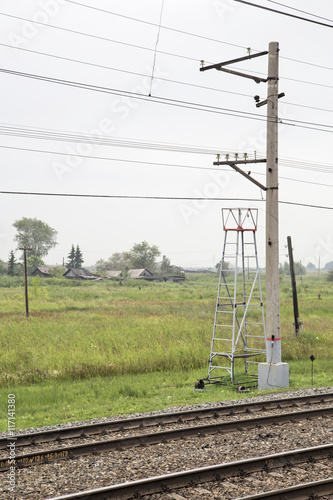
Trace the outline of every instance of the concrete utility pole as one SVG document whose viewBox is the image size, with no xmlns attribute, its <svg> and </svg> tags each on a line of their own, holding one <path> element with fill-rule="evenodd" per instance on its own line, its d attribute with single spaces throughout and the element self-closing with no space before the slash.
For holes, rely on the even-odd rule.
<svg viewBox="0 0 333 500">
<path fill-rule="evenodd" d="M 281 362 L 281 337 L 280 314 L 279 269 L 279 219 L 278 196 L 278 109 L 279 51 L 279 42 L 270 42 L 269 46 L 268 61 L 267 115 L 266 173 L 266 295 L 266 336 L 267 362 L 258 365 L 258 387 L 262 389 L 269 389 L 289 386 L 289 365 Z"/>
<path fill-rule="evenodd" d="M 279 221 L 278 198 L 278 85 L 279 63 L 278 55 L 279 47 L 277 42 L 270 42 L 269 47 L 267 105 L 267 124 L 266 167 L 266 185 L 267 189 L 266 194 L 266 319 L 267 341 L 267 361 L 277 363 L 281 362 L 281 339 L 280 316 L 279 271 Z M 274 344 L 274 350 L 270 349 Z"/>
<path fill-rule="evenodd" d="M 257 83 L 268 82 L 267 99 L 261 102 L 259 96 L 255 96 L 257 108 L 267 104 L 267 155 L 265 160 L 258 160 L 232 161 L 217 161 L 212 164 L 217 165 L 228 165 L 266 192 L 266 342 L 267 358 L 266 363 L 258 363 L 258 388 L 265 389 L 289 387 L 289 365 L 281 362 L 281 338 L 280 315 L 279 272 L 279 222 L 278 199 L 278 100 L 284 93 L 278 94 L 279 66 L 279 42 L 270 42 L 268 56 L 268 78 L 264 79 L 227 69 L 223 66 L 268 54 L 263 52 L 245 57 L 208 66 L 204 66 L 204 60 L 199 71 L 205 71 L 213 68 L 217 70 L 252 79 Z M 266 162 L 266 187 L 240 169 L 238 164 Z"/>
</svg>

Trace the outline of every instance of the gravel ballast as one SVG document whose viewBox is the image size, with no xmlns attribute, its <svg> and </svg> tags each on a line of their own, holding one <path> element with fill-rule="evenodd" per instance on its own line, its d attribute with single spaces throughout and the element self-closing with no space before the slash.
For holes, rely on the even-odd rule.
<svg viewBox="0 0 333 500">
<path fill-rule="evenodd" d="M 310 421 L 306 420 L 298 422 L 234 432 L 227 435 L 217 435 L 183 440 L 86 457 L 19 469 L 15 470 L 16 493 L 9 492 L 9 472 L 0 475 L 0 499 L 31 499 L 38 500 L 128 481 L 221 463 L 302 448 L 322 445 L 333 441 L 333 424 L 331 418 L 321 418 Z M 283 470 L 266 473 L 257 473 L 248 478 L 236 479 L 229 478 L 219 484 L 204 484 L 185 492 L 181 490 L 162 495 L 154 495 L 149 498 L 167 498 L 176 500 L 182 498 L 223 498 L 230 499 L 255 493 L 255 489 L 260 489 L 259 483 L 265 485 L 266 491 L 286 482 L 290 485 L 333 476 L 332 459 L 322 464 L 302 464 L 287 471 Z M 226 406 L 247 401 L 259 401 L 331 392 L 332 388 L 323 388 L 300 391 L 292 391 L 258 397 L 223 402 Z M 158 412 L 148 412 L 152 414 L 175 412 L 181 409 L 192 409 L 202 407 L 214 407 L 222 402 L 171 409 Z M 70 424 L 24 430 L 24 433 L 55 429 L 67 426 L 82 425 L 83 421 Z M 120 417 L 94 419 L 89 422 L 102 422 Z"/>
</svg>

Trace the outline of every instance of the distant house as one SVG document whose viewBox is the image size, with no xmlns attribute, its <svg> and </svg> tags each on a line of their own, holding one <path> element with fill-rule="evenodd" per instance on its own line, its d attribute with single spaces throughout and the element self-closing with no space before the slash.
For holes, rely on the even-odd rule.
<svg viewBox="0 0 333 500">
<path fill-rule="evenodd" d="M 152 277 L 155 275 L 146 268 L 142 268 L 144 269 L 131 269 L 128 271 L 128 275 L 130 279 L 138 279 L 148 277 Z"/>
<path fill-rule="evenodd" d="M 172 265 L 171 268 L 172 268 L 172 272 L 183 273 L 185 273 L 184 269 L 178 266 Z"/>
<path fill-rule="evenodd" d="M 112 270 L 108 270 L 110 271 L 106 271 L 105 276 L 107 279 L 114 280 L 120 279 L 122 276 L 122 271 Z"/>
<path fill-rule="evenodd" d="M 62 275 L 68 279 L 79 279 L 90 280 L 94 280 L 98 279 L 97 277 L 93 275 L 90 271 L 84 268 L 70 268 Z"/>
<path fill-rule="evenodd" d="M 51 269 L 56 269 L 65 270 L 66 268 L 62 266 L 49 266 L 45 267 L 37 267 L 31 274 L 31 276 L 37 277 L 36 276 L 48 278 L 52 277 L 52 274 L 49 272 L 53 270 Z"/>
</svg>

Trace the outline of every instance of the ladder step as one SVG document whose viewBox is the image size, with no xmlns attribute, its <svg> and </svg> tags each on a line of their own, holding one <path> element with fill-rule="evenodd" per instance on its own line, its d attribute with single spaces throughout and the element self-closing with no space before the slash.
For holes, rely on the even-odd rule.
<svg viewBox="0 0 333 500">
<path fill-rule="evenodd" d="M 230 367 L 222 366 L 217 366 L 215 365 L 211 367 L 211 371 L 215 369 L 219 369 L 230 370 Z"/>
</svg>

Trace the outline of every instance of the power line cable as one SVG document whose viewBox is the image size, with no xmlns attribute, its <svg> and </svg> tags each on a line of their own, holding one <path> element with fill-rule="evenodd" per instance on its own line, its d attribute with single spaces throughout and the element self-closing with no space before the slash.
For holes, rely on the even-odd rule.
<svg viewBox="0 0 333 500">
<path fill-rule="evenodd" d="M 117 40 L 76 30 L 53 25 L 6 13 L 0 12 L 0 15 L 32 23 L 46 27 L 64 31 L 69 33 L 93 38 L 134 48 L 154 52 L 154 48 L 140 46 L 135 44 L 131 44 Z M 196 36 L 205 39 L 230 46 L 245 49 L 247 49 L 247 47 L 234 44 L 228 42 L 210 38 L 194 34 L 185 31 L 184 34 Z M 191 61 L 199 62 L 199 58 L 194 58 L 178 54 L 162 51 L 157 51 L 157 53 L 173 57 L 175 57 Z M 333 68 L 295 59 L 291 59 L 280 55 L 280 59 L 288 59 L 296 63 L 311 65 L 322 68 L 322 69 L 333 70 Z M 324 85 L 295 80 L 291 80 L 293 81 L 321 86 L 325 86 Z M 155 25 L 154 23 L 150 23 Z"/>
<path fill-rule="evenodd" d="M 93 144 L 103 146 L 144 149 L 182 153 L 214 155 L 219 154 L 229 154 L 231 149 L 227 150 L 220 147 L 215 148 L 189 145 L 174 144 L 166 143 L 136 140 L 126 138 L 122 139 L 107 136 L 97 137 L 99 136 L 73 132 L 53 130 L 42 128 L 29 128 L 16 125 L 0 124 L 0 134 L 39 140 L 38 139 L 56 141 Z M 300 169 L 319 171 L 326 173 L 333 173 L 333 166 L 329 164 L 316 164 L 311 161 L 280 157 L 279 161 L 280 165 Z M 254 158 L 261 159 L 265 157 L 257 152 L 252 154 L 248 154 L 248 158 Z"/>
<path fill-rule="evenodd" d="M 166 167 L 198 170 L 207 171 L 230 172 L 230 169 L 225 169 L 213 167 L 204 167 L 198 166 L 169 163 L 152 162 L 111 157 L 98 156 L 92 155 L 86 155 L 70 152 L 71 153 L 46 150 L 27 148 L 15 146 L 10 146 L 0 145 L 0 149 L 7 149 L 12 150 L 54 155 L 75 157 L 85 159 L 90 159 L 105 161 L 109 161 L 141 165 Z M 280 179 L 296 182 L 333 188 L 333 185 L 299 179 L 289 178 L 290 177 L 279 176 Z M 252 172 L 253 175 L 257 175 L 264 176 L 265 174 L 258 172 Z"/>
<path fill-rule="evenodd" d="M 121 14 L 111 11 L 93 6 L 70 0 L 66 0 L 67 3 L 71 3 L 79 6 L 109 14 L 118 17 L 141 23 L 152 26 L 159 26 L 155 23 L 144 20 Z M 161 28 L 167 30 L 180 33 L 185 35 L 194 37 L 210 41 L 227 45 L 230 45 L 238 48 L 247 49 L 247 47 L 230 43 L 222 40 L 212 38 L 186 31 L 177 29 L 162 25 Z M 328 67 L 308 62 L 295 59 L 291 59 L 281 56 L 279 56 L 283 59 L 288 59 L 301 64 L 305 64 L 314 66 L 319 67 L 323 69 L 333 70 L 333 68 Z"/>
<path fill-rule="evenodd" d="M 192 197 L 158 196 L 130 195 L 117 195 L 95 194 L 64 193 L 29 192 L 17 191 L 2 191 L 1 189 L 0 194 L 15 195 L 43 196 L 58 197 L 68 197 L 91 198 L 129 199 L 156 200 L 164 200 L 168 201 L 172 200 L 183 201 L 234 201 L 259 202 L 263 202 L 263 199 L 243 198 L 232 198 L 210 197 Z M 280 204 L 322 209 L 329 210 L 333 210 L 333 207 L 318 205 L 284 201 L 279 201 Z"/>
<path fill-rule="evenodd" d="M 7 47 L 16 50 L 20 50 L 31 53 L 53 58 L 70 62 L 73 62 L 90 66 L 122 73 L 133 75 L 136 76 L 147 77 L 150 75 L 122 69 L 76 59 L 66 57 L 34 50 L 29 49 L 21 47 L 14 47 L 8 44 L 0 43 L 0 46 Z M 252 98 L 254 97 L 249 94 L 240 93 L 226 90 L 218 88 L 209 87 L 186 82 L 179 81 L 161 77 L 154 75 L 154 79 L 166 82 L 197 88 L 230 94 Z"/>
<path fill-rule="evenodd" d="M 93 159 L 105 161 L 124 162 L 122 163 L 137 164 L 151 166 L 171 167 L 188 169 L 221 171 L 222 170 L 215 167 L 204 167 L 171 163 L 150 162 L 146 161 L 138 160 L 133 160 L 120 158 L 99 156 L 89 155 L 83 155 L 75 153 L 62 152 L 46 150 L 27 148 L 15 146 L 8 146 L 0 145 L 0 149 L 7 149 L 19 151 L 32 152 L 46 154 L 58 155 L 68 157 L 76 157 L 84 159 Z"/>
<path fill-rule="evenodd" d="M 142 94 L 89 84 L 67 80 L 58 79 L 44 76 L 0 68 L 0 72 L 11 75 L 34 79 L 51 83 L 63 85 L 82 89 L 92 91 L 128 97 L 160 104 L 179 107 L 189 109 L 227 115 L 228 116 L 241 117 L 259 121 L 264 121 L 267 119 L 264 115 L 225 108 L 179 100 L 157 96 L 148 97 Z M 280 123 L 301 128 L 325 132 L 333 133 L 333 126 L 325 124 L 285 119 L 285 121 L 280 120 Z"/>
<path fill-rule="evenodd" d="M 36 54 L 57 59 L 99 68 L 142 77 L 147 77 L 150 75 L 104 65 L 57 55 L 20 47 L 14 47 L 8 44 L 0 43 L 0 46 L 6 47 L 11 49 L 24 51 L 29 53 Z M 192 87 L 195 88 L 234 95 L 253 99 L 253 95 L 236 92 L 218 88 L 204 86 L 182 81 L 165 78 L 154 75 L 154 79 L 165 82 Z M 284 101 L 284 104 L 299 107 L 326 112 L 333 113 L 333 110 L 325 108 L 320 108 L 297 103 L 293 103 L 288 101 Z"/>
<path fill-rule="evenodd" d="M 197 103 L 196 103 L 157 96 L 149 96 L 135 92 L 116 89 L 74 81 L 61 79 L 40 75 L 0 68 L 0 72 L 11 75 L 38 80 L 51 83 L 97 92 L 121 96 L 122 97 L 129 97 L 145 101 L 190 109 L 200 110 L 214 112 L 221 114 L 225 114 L 229 116 L 238 116 L 249 117 L 254 120 L 265 121 L 266 117 L 257 113 L 247 112 Z"/>
<path fill-rule="evenodd" d="M 289 13 L 281 11 L 267 7 L 256 4 L 243 0 L 233 0 L 236 2 L 248 5 L 254 7 L 258 8 L 283 15 L 300 20 L 305 21 L 326 27 L 333 28 L 333 25 L 306 18 Z"/>
<path fill-rule="evenodd" d="M 109 11 L 110 10 L 103 9 L 96 7 L 69 0 L 65 0 L 69 3 L 75 4 L 86 8 L 116 16 L 122 18 L 137 22 L 155 27 L 159 24 L 125 15 Z M 244 49 L 247 47 L 220 40 L 209 37 L 174 28 L 169 27 L 167 26 L 161 25 L 162 29 L 202 39 L 209 41 L 215 42 L 234 47 Z"/>
<path fill-rule="evenodd" d="M 25 18 L 18 16 L 0 12 L 0 15 L 32 23 L 46 27 L 78 35 L 96 39 L 113 43 L 151 52 L 154 52 L 155 49 L 149 47 L 145 47 L 109 38 L 98 35 L 95 35 L 72 29 L 53 25 Z M 190 58 L 190 57 L 172 53 L 161 51 L 156 51 L 161 54 L 179 58 L 184 59 L 190 60 L 198 62 L 198 58 Z"/>
<path fill-rule="evenodd" d="M 267 1 L 274 4 L 288 8 L 288 9 L 303 13 L 304 14 L 306 14 L 316 18 L 328 21 L 333 22 L 333 20 L 331 19 L 316 15 L 300 9 L 295 8 L 285 4 L 272 0 L 265 0 Z"/>
</svg>

